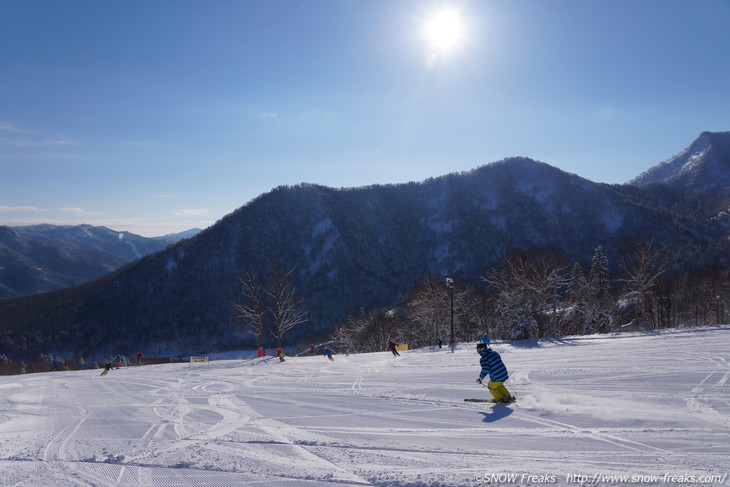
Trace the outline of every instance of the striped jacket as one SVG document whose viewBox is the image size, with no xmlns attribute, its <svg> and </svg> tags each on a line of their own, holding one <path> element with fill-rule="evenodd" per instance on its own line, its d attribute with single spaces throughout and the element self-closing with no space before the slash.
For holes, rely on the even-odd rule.
<svg viewBox="0 0 730 487">
<path fill-rule="evenodd" d="M 481 352 L 480 364 L 482 368 L 481 373 L 479 378 L 483 380 L 485 376 L 489 375 L 491 381 L 496 382 L 503 382 L 507 380 L 509 376 L 506 368 L 499 354 L 491 349 L 483 349 Z"/>
</svg>

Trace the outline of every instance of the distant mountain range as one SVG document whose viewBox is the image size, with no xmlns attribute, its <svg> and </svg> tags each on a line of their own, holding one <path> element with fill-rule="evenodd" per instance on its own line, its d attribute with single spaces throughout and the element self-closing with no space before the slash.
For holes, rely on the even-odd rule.
<svg viewBox="0 0 730 487">
<path fill-rule="evenodd" d="M 0 299 L 47 292 L 82 283 L 105 275 L 145 255 L 159 251 L 181 240 L 195 235 L 201 230 L 197 229 L 155 238 L 147 238 L 127 232 L 114 231 L 105 227 L 85 225 L 71 226 L 43 225 L 12 227 L 0 226 Z"/>
<path fill-rule="evenodd" d="M 459 174 L 452 174 L 416 183 L 337 189 L 308 184 L 277 188 L 255 199 L 192 238 L 130 263 L 120 270 L 88 283 L 47 294 L 0 301 L 0 353 L 29 355 L 45 352 L 97 354 L 144 350 L 150 355 L 184 353 L 252 344 L 251 338 L 234 331 L 235 316 L 230 302 L 240 296 L 238 277 L 252 269 L 264 274 L 272 263 L 296 268 L 297 286 L 311 312 L 310 321 L 287 336 L 291 344 L 329 333 L 334 324 L 363 309 L 386 306 L 427 276 L 449 275 L 477 286 L 488 268 L 498 266 L 506 253 L 514 249 L 553 248 L 572 260 L 586 264 L 600 244 L 614 267 L 619 264 L 623 249 L 639 240 L 651 240 L 671 258 L 674 268 L 698 268 L 708 263 L 728 265 L 728 232 L 718 215 L 729 206 L 725 166 L 730 165 L 730 132 L 702 134 L 686 151 L 624 185 L 598 184 L 531 159 L 511 158 Z"/>
</svg>

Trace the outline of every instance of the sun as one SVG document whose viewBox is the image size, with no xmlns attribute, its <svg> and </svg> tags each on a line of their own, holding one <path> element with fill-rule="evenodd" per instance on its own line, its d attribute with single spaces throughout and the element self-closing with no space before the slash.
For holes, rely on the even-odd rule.
<svg viewBox="0 0 730 487">
<path fill-rule="evenodd" d="M 463 26 L 458 14 L 452 10 L 442 10 L 434 15 L 426 24 L 426 35 L 432 47 L 440 51 L 449 50 L 455 47 L 462 41 L 463 35 Z"/>
</svg>

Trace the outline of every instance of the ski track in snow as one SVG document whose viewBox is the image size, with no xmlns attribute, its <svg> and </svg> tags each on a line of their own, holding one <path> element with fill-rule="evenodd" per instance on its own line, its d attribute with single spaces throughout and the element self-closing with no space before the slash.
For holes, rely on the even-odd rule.
<svg viewBox="0 0 730 487">
<path fill-rule="evenodd" d="M 518 474 L 510 485 L 580 485 L 575 476 L 587 476 L 591 485 L 683 485 L 657 481 L 601 481 L 611 475 L 663 475 L 726 476 L 729 470 L 730 433 L 730 326 L 646 334 L 576 337 L 537 343 L 495 343 L 512 375 L 506 385 L 519 399 L 515 405 L 464 403 L 467 397 L 489 397 L 487 389 L 474 383 L 480 368 L 473 344 L 461 344 L 455 354 L 445 348 L 408 351 L 395 358 L 389 353 L 336 355 L 333 363 L 322 357 L 289 357 L 285 363 L 269 358 L 122 368 L 101 377 L 98 370 L 48 373 L 0 377 L 0 485 L 5 486 L 402 486 L 468 486 L 505 484 L 483 481 L 485 475 Z M 524 479 L 523 474 L 544 475 L 552 482 Z M 721 485 L 717 478 L 691 485 Z"/>
</svg>

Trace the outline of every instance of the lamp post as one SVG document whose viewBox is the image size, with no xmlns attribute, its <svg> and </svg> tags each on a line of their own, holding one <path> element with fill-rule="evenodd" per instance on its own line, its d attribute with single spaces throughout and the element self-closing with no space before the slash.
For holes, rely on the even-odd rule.
<svg viewBox="0 0 730 487">
<path fill-rule="evenodd" d="M 450 297 L 450 347 L 453 354 L 455 351 L 455 347 L 454 324 L 454 305 L 453 294 L 454 282 L 452 278 L 448 277 L 446 279 L 446 286 L 449 291 Z"/>
</svg>

